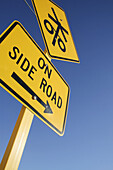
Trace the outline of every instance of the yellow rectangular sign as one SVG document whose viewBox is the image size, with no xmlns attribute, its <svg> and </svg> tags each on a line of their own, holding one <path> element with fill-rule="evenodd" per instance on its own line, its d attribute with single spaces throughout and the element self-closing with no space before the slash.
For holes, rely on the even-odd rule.
<svg viewBox="0 0 113 170">
<path fill-rule="evenodd" d="M 59 135 L 63 135 L 65 127 L 68 107 L 69 97 L 70 92 L 68 84 L 66 82 L 54 66 L 49 60 L 40 48 L 36 43 L 31 37 L 25 29 L 18 21 L 14 21 L 8 28 L 0 37 L 0 85 L 18 100 L 23 104 L 52 129 Z"/>
<path fill-rule="evenodd" d="M 47 51 L 51 58 L 56 59 L 62 60 L 79 63 L 79 59 L 78 56 L 74 43 L 71 33 L 66 16 L 64 10 L 51 0 L 32 0 L 33 5 L 36 15 L 41 31 L 46 47 Z"/>
</svg>

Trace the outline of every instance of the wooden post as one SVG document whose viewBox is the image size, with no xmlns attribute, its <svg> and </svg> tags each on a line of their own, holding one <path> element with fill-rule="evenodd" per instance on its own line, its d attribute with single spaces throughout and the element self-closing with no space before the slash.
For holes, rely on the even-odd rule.
<svg viewBox="0 0 113 170">
<path fill-rule="evenodd" d="M 21 110 L 15 126 L 12 134 L 7 147 L 4 155 L 0 166 L 0 170 L 17 170 L 19 165 L 24 148 L 26 143 L 29 132 L 32 122 L 34 115 L 33 113 L 28 110 L 28 109 L 24 107 L 26 106 L 22 106 L 22 108 Z"/>
</svg>

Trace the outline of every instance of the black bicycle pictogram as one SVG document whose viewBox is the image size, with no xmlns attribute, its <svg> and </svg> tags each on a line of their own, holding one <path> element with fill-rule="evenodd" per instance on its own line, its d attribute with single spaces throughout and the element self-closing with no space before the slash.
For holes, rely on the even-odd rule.
<svg viewBox="0 0 113 170">
<path fill-rule="evenodd" d="M 64 31 L 67 35 L 68 33 L 68 31 L 63 27 L 59 21 L 57 16 L 53 8 L 51 8 L 55 18 L 53 18 L 48 12 L 48 17 L 57 24 L 57 29 L 55 30 L 50 22 L 46 19 L 45 18 L 44 23 L 45 27 L 50 34 L 54 34 L 54 30 L 55 31 L 55 35 L 54 35 L 52 43 L 54 47 L 55 46 L 57 38 L 58 36 L 58 44 L 60 49 L 64 52 L 66 52 L 66 47 L 64 43 L 60 37 L 59 34 L 59 32 L 60 30 L 64 38 L 65 42 L 67 42 L 67 40 L 65 36 Z"/>
</svg>

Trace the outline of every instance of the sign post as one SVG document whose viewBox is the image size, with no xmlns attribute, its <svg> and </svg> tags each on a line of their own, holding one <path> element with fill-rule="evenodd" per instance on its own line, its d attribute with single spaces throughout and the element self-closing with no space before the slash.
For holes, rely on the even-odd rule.
<svg viewBox="0 0 113 170">
<path fill-rule="evenodd" d="M 22 106 L 22 108 L 18 118 L 12 134 L 8 144 L 4 155 L 0 165 L 0 170 L 17 170 L 22 156 L 27 139 L 30 129 L 34 115 L 33 113 L 28 110 L 25 106 Z"/>
<path fill-rule="evenodd" d="M 67 83 L 60 74 L 51 62 L 51 60 L 49 57 L 57 59 L 79 63 L 79 59 L 76 50 L 65 14 L 62 8 L 61 8 L 51 0 L 44 0 L 40 1 L 32 0 L 32 1 L 36 14 L 41 30 L 46 47 L 47 52 L 46 56 L 44 53 L 20 23 L 15 20 L 0 37 L 0 49 L 1 53 L 0 64 L 0 85 L 14 97 L 18 100 L 23 104 L 22 108 L 11 137 L 0 165 L 0 170 L 18 169 L 19 164 L 25 145 L 27 139 L 34 115 L 34 114 L 53 130 L 59 135 L 61 136 L 64 134 L 66 122 L 68 105 L 69 101 L 70 89 Z"/>
</svg>

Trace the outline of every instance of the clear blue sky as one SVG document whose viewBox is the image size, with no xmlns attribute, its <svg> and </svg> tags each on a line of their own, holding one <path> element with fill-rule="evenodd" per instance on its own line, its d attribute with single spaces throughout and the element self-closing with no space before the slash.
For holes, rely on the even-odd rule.
<svg viewBox="0 0 113 170">
<path fill-rule="evenodd" d="M 55 60 L 52 60 L 52 62 L 64 78 L 71 88 L 71 92 L 65 133 L 63 137 L 60 137 L 35 116 L 32 125 L 22 158 L 20 163 L 19 170 L 62 170 L 113 170 L 113 0 L 53 0 L 65 10 L 72 34 L 78 53 L 80 60 L 80 64 L 73 63 Z M 45 48 L 38 24 L 35 16 L 23 0 L 6 0 L 0 2 L 0 35 L 15 19 L 22 23 L 22 24 L 41 48 L 43 50 Z M 3 89 L 0 86 L 0 161 L 1 161 L 15 124 L 22 106 L 22 104 L 20 103 Z M 30 0 L 27 0 L 31 7 L 32 5 Z"/>
</svg>

